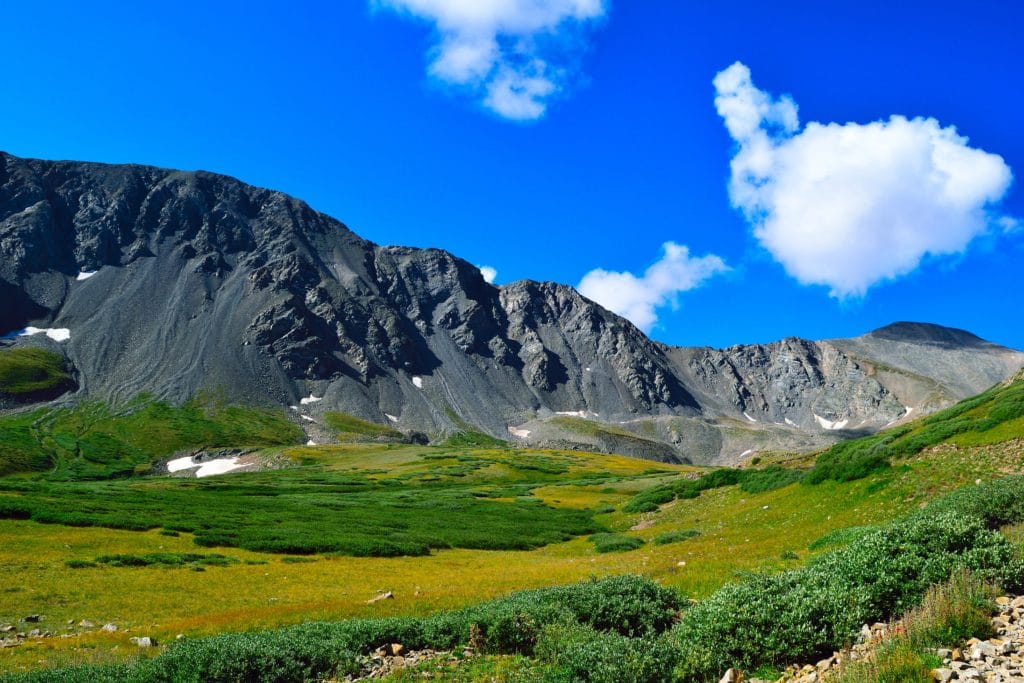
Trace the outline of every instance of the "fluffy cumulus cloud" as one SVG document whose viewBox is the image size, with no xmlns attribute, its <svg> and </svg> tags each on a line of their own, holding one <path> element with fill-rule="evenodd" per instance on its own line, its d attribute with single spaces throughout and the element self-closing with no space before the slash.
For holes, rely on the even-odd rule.
<svg viewBox="0 0 1024 683">
<path fill-rule="evenodd" d="M 1016 222 L 995 212 L 994 205 L 1005 195 L 1013 177 L 1002 157 L 968 146 L 968 140 L 951 127 L 942 127 L 935 119 L 895 117 L 866 124 L 810 122 L 800 128 L 797 106 L 789 97 L 775 98 L 754 86 L 749 69 L 739 61 L 715 76 L 716 107 L 737 147 L 731 162 L 730 198 L 734 206 L 744 213 L 757 239 L 800 283 L 826 285 L 837 298 L 861 296 L 874 284 L 913 272 L 925 257 L 962 253 L 973 239 L 990 229 L 1005 230 Z"/>
<path fill-rule="evenodd" d="M 429 74 L 442 82 L 468 90 L 478 96 L 485 106 L 504 118 L 523 121 L 537 119 L 544 115 L 550 98 L 563 90 L 573 71 L 564 59 L 568 50 L 578 45 L 582 30 L 606 14 L 606 0 L 370 0 L 376 6 L 392 9 L 427 21 L 435 26 L 439 41 L 432 51 Z"/>
<path fill-rule="evenodd" d="M 645 271 L 644 275 L 640 277 L 628 272 L 616 272 L 599 269 L 592 270 L 583 277 L 577 288 L 582 294 L 612 311 L 628 319 L 643 330 L 648 331 L 654 326 L 658 318 L 657 310 L 667 305 L 675 306 L 678 294 L 695 288 L 714 275 L 729 270 L 724 261 L 716 255 L 697 257 L 690 256 L 688 247 L 671 242 L 665 242 L 662 257 Z"/>
<path fill-rule="evenodd" d="M 493 283 L 497 275 L 497 270 L 490 266 L 478 266 L 479 269 L 484 280 L 488 283 L 494 284 Z"/>
</svg>

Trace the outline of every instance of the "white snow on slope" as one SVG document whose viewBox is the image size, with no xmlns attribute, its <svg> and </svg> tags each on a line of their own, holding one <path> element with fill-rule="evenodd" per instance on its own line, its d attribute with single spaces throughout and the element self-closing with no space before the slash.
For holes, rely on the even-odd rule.
<svg viewBox="0 0 1024 683">
<path fill-rule="evenodd" d="M 594 418 L 598 417 L 598 414 L 590 411 L 584 410 L 577 411 L 558 411 L 554 414 L 561 416 L 568 416 L 581 418 L 585 419 Z"/>
<path fill-rule="evenodd" d="M 321 401 L 322 399 L 321 397 L 317 397 L 312 394 L 308 397 L 300 399 L 300 405 L 307 405 Z"/>
<path fill-rule="evenodd" d="M 302 419 L 312 423 L 316 423 L 316 420 L 310 416 L 306 415 L 299 415 Z"/>
<path fill-rule="evenodd" d="M 24 329 L 12 332 L 0 338 L 1 339 L 11 339 L 24 336 L 33 336 L 37 334 L 44 334 L 51 339 L 58 342 L 62 342 L 67 341 L 70 337 L 70 330 L 66 328 L 38 328 L 30 326 Z"/>
<path fill-rule="evenodd" d="M 784 417 L 785 424 L 795 427 L 798 425 L 787 417 L 785 419 Z"/>
<path fill-rule="evenodd" d="M 82 271 L 75 277 L 76 281 L 83 281 L 88 279 L 95 275 L 99 271 Z"/>
<path fill-rule="evenodd" d="M 813 415 L 816 421 L 822 429 L 833 430 L 839 430 L 845 428 L 849 421 L 848 419 L 837 421 L 831 421 L 816 414 Z"/>
<path fill-rule="evenodd" d="M 757 422 L 757 420 L 744 411 L 743 413 L 744 417 L 750 421 L 751 422 Z"/>
<path fill-rule="evenodd" d="M 396 423 L 399 421 L 399 418 L 395 416 L 388 414 L 385 413 L 385 417 L 391 421 L 391 422 Z"/>
<path fill-rule="evenodd" d="M 239 464 L 237 456 L 232 458 L 222 458 L 203 463 L 196 473 L 196 477 L 201 478 L 226 473 L 238 469 L 246 467 L 247 465 Z"/>
<path fill-rule="evenodd" d="M 531 434 L 530 430 L 520 429 L 509 426 L 508 431 L 513 435 L 520 438 L 528 438 Z"/>
<path fill-rule="evenodd" d="M 421 377 L 415 376 L 417 377 L 412 377 L 412 382 L 416 388 L 422 389 L 423 385 L 423 381 Z"/>
<path fill-rule="evenodd" d="M 167 464 L 168 471 L 172 473 L 188 469 L 199 467 L 201 463 L 194 462 L 191 456 L 184 457 L 169 461 Z"/>
</svg>

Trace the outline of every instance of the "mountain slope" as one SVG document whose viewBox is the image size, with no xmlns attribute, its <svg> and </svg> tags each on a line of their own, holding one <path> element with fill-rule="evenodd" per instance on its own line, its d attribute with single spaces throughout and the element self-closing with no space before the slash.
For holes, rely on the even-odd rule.
<svg viewBox="0 0 1024 683">
<path fill-rule="evenodd" d="M 5 344 L 46 346 L 67 355 L 78 388 L 75 394 L 123 403 L 143 392 L 180 403 L 206 389 L 246 403 L 294 405 L 314 419 L 331 409 L 404 429 L 442 434 L 471 428 L 533 444 L 588 445 L 666 460 L 727 461 L 754 447 L 812 448 L 837 439 L 842 429 L 877 429 L 917 409 L 934 409 L 978 390 L 975 385 L 1024 365 L 1024 355 L 951 332 L 941 337 L 879 331 L 855 340 L 817 342 L 789 339 L 773 344 L 715 350 L 671 348 L 652 341 L 628 322 L 562 285 L 524 281 L 498 287 L 487 284 L 476 267 L 441 250 L 377 246 L 296 199 L 206 172 L 187 173 L 146 167 L 26 160 L 0 153 L 0 297 L 0 337 L 31 327 L 50 331 L 14 338 Z"/>
</svg>

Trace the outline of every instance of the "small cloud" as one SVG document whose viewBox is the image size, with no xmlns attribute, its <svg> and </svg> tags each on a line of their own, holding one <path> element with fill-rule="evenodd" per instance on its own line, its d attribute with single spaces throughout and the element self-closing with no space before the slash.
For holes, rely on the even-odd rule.
<svg viewBox="0 0 1024 683">
<path fill-rule="evenodd" d="M 606 0 L 371 0 L 371 6 L 386 8 L 427 21 L 435 27 L 439 41 L 432 51 L 428 72 L 435 79 L 474 94 L 484 106 L 506 119 L 521 121 L 537 120 L 545 114 L 550 99 L 563 91 L 573 75 L 570 51 L 579 44 L 581 35 L 587 27 L 606 15 Z"/>
<path fill-rule="evenodd" d="M 913 272 L 925 257 L 963 253 L 972 240 L 996 225 L 1004 230 L 1017 222 L 995 212 L 993 206 L 1006 195 L 1013 173 L 1001 157 L 973 147 L 952 127 L 942 127 L 935 119 L 895 117 L 866 124 L 809 122 L 800 130 L 797 105 L 788 95 L 777 99 L 753 85 L 749 69 L 739 61 L 715 76 L 716 107 L 737 147 L 731 162 L 730 196 L 732 205 L 743 212 L 761 245 L 800 283 L 827 285 L 833 297 L 863 296 L 872 285 Z"/>
<path fill-rule="evenodd" d="M 488 283 L 493 284 L 495 279 L 497 275 L 497 270 L 490 266 L 478 266 L 479 269 L 484 280 Z"/>
<path fill-rule="evenodd" d="M 1000 216 L 997 221 L 997 225 L 1002 229 L 1004 233 L 1008 233 L 1015 232 L 1021 228 L 1021 223 L 1018 219 L 1008 216 Z"/>
<path fill-rule="evenodd" d="M 649 331 L 658 320 L 657 309 L 667 306 L 676 306 L 678 294 L 695 288 L 714 275 L 728 271 L 728 267 L 720 257 L 713 255 L 691 258 L 688 247 L 667 241 L 663 246 L 662 258 L 647 269 L 641 278 L 627 272 L 616 272 L 597 269 L 591 271 L 584 276 L 577 287 L 582 294 L 612 311 L 626 318 L 645 331 Z"/>
</svg>

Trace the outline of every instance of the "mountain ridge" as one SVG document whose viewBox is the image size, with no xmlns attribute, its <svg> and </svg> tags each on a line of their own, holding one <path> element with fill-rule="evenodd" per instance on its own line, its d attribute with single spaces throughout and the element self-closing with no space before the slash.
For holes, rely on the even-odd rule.
<svg viewBox="0 0 1024 683">
<path fill-rule="evenodd" d="M 142 393 L 181 402 L 206 389 L 226 389 L 238 401 L 291 406 L 315 421 L 331 409 L 404 429 L 440 434 L 471 428 L 526 444 L 615 449 L 665 460 L 727 463 L 757 448 L 817 448 L 850 430 L 874 430 L 914 412 L 935 409 L 1000 381 L 1024 364 L 1024 355 L 984 341 L 963 331 L 917 323 L 897 323 L 853 339 L 812 341 L 790 338 L 763 345 L 739 345 L 722 349 L 675 347 L 651 340 L 632 324 L 562 284 L 522 280 L 497 287 L 485 282 L 477 267 L 443 250 L 376 245 L 298 199 L 210 172 L 181 172 L 145 166 L 27 160 L 0 153 L 0 294 L 10 303 L 0 314 L 0 336 L 31 326 L 68 331 L 66 342 L 36 334 L 4 343 L 45 345 L 61 351 L 74 366 L 79 395 L 124 402 Z M 587 420 L 598 427 L 580 425 L 558 417 Z"/>
</svg>

